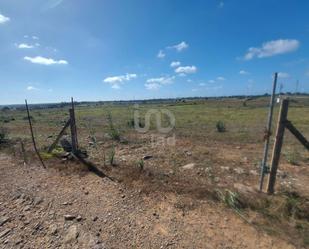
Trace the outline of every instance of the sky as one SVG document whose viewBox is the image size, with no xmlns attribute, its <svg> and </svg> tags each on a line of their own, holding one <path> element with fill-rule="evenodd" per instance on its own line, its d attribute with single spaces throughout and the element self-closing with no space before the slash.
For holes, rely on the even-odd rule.
<svg viewBox="0 0 309 249">
<path fill-rule="evenodd" d="M 27 98 L 29 103 L 45 103 L 69 101 L 71 96 L 78 101 L 119 100 L 205 96 L 248 95 L 270 93 L 272 84 L 273 72 L 279 72 L 279 90 L 293 92 L 298 91 L 309 92 L 309 0 L 225 0 L 221 1 L 213 0 L 89 0 L 0 0 L 0 104 L 20 104 Z"/>
</svg>

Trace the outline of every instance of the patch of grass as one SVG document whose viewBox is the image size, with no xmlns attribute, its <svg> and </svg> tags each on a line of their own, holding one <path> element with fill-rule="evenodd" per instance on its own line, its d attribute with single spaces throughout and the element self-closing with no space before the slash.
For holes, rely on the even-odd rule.
<svg viewBox="0 0 309 249">
<path fill-rule="evenodd" d="M 121 137 L 120 139 L 120 133 L 118 129 L 116 128 L 115 127 L 113 121 L 112 115 L 110 111 L 109 111 L 107 115 L 107 118 L 109 126 L 109 134 L 113 140 L 118 141 L 120 141 Z"/>
<path fill-rule="evenodd" d="M 144 161 L 145 160 L 141 159 L 137 161 L 137 166 L 139 167 L 141 171 L 144 170 Z"/>
<path fill-rule="evenodd" d="M 301 161 L 301 156 L 299 152 L 295 149 L 291 151 L 289 151 L 284 154 L 286 159 L 289 163 L 293 165 L 298 166 L 300 161 Z"/>
<path fill-rule="evenodd" d="M 0 130 L 0 144 L 3 144 L 7 142 L 8 136 L 8 130 L 4 128 L 1 127 Z"/>
<path fill-rule="evenodd" d="M 217 131 L 221 133 L 226 131 L 226 127 L 224 122 L 220 120 L 218 122 L 217 120 L 216 127 Z"/>
<path fill-rule="evenodd" d="M 113 145 L 109 152 L 108 157 L 108 161 L 111 166 L 115 166 L 116 165 L 115 162 L 115 149 Z"/>
</svg>

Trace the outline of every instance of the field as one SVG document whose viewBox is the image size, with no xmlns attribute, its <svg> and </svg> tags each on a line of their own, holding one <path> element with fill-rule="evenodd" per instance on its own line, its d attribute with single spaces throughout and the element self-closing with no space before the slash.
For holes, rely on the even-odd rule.
<svg viewBox="0 0 309 249">
<path fill-rule="evenodd" d="M 158 102 L 145 102 L 138 105 L 110 103 L 79 104 L 75 107 L 79 146 L 88 152 L 88 159 L 113 180 L 106 178 L 101 179 L 73 160 L 60 159 L 61 147 L 49 155 L 46 151 L 69 117 L 68 107 L 41 109 L 30 107 L 36 140 L 48 169 L 42 169 L 33 151 L 25 110 L 0 110 L 0 123 L 8 132 L 9 142 L 1 147 L 0 178 L 1 201 L 0 217 L 10 217 L 9 221 L 0 226 L 0 234 L 7 229 L 8 233 L 0 239 L 0 244 L 7 248 L 14 246 L 24 248 L 42 248 L 43 244 L 54 248 L 305 248 L 309 246 L 309 168 L 309 152 L 286 130 L 276 185 L 276 193 L 273 197 L 257 191 L 260 167 L 263 151 L 265 127 L 268 113 L 269 97 L 259 97 L 246 101 L 238 98 L 198 99 Z M 309 97 L 292 97 L 287 118 L 309 139 Z M 175 120 L 175 126 L 167 133 L 158 132 L 155 116 L 151 115 L 149 131 L 142 133 L 135 129 L 134 113 L 139 113 L 141 129 L 145 126 L 145 114 L 149 111 L 169 110 Z M 25 146 L 28 163 L 24 165 L 20 149 L 20 140 Z M 162 127 L 170 126 L 170 119 L 161 113 Z M 275 131 L 278 108 L 276 104 L 272 135 Z M 70 220 L 63 217 L 69 214 L 74 217 Z M 41 203 L 35 204 L 37 198 L 43 199 Z M 26 236 L 32 236 L 28 242 Z"/>
</svg>

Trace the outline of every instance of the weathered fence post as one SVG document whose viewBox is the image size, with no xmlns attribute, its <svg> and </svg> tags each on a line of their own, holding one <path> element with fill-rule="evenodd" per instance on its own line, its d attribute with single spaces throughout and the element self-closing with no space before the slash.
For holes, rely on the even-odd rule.
<svg viewBox="0 0 309 249">
<path fill-rule="evenodd" d="M 278 73 L 275 73 L 274 76 L 273 86 L 272 93 L 270 101 L 269 112 L 267 123 L 267 127 L 266 129 L 267 135 L 265 141 L 263 156 L 263 158 L 261 168 L 260 177 L 259 190 L 262 191 L 263 187 L 264 178 L 268 155 L 269 144 L 271 128 L 272 128 L 272 121 L 273 111 L 275 99 L 275 95 L 277 83 Z"/>
<path fill-rule="evenodd" d="M 289 100 L 287 99 L 283 99 L 280 107 L 278 123 L 273 151 L 271 163 L 271 166 L 269 178 L 267 189 L 267 193 L 269 194 L 273 194 L 274 193 L 274 189 L 276 178 L 277 171 L 280 158 L 281 150 L 283 142 L 285 127 L 287 121 L 287 117 L 289 104 Z"/>
<path fill-rule="evenodd" d="M 28 119 L 31 135 L 34 148 L 37 155 L 43 167 L 43 168 L 47 168 L 46 167 L 40 154 L 37 148 L 33 130 L 31 118 L 27 102 L 27 100 L 25 100 L 25 102 L 27 113 Z"/>
<path fill-rule="evenodd" d="M 76 126 L 75 120 L 74 111 L 73 109 L 69 109 L 70 117 L 70 125 L 71 133 L 72 149 L 73 153 L 76 153 L 78 149 L 77 141 Z"/>
</svg>

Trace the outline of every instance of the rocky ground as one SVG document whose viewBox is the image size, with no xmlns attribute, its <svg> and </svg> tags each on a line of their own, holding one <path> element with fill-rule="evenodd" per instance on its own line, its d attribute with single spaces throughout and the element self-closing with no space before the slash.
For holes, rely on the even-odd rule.
<svg viewBox="0 0 309 249">
<path fill-rule="evenodd" d="M 36 163 L 24 165 L 18 160 L 3 153 L 0 156 L 0 248 L 130 248 L 257 248 L 296 248 L 284 240 L 271 236 L 249 224 L 233 211 L 217 202 L 202 198 L 193 198 L 188 195 L 182 195 L 172 191 L 146 191 L 137 182 L 130 184 L 125 182 L 113 181 L 107 178 L 100 178 L 94 174 L 85 171 L 69 173 L 51 167 L 45 170 Z M 71 167 L 80 167 L 72 163 Z"/>
</svg>

